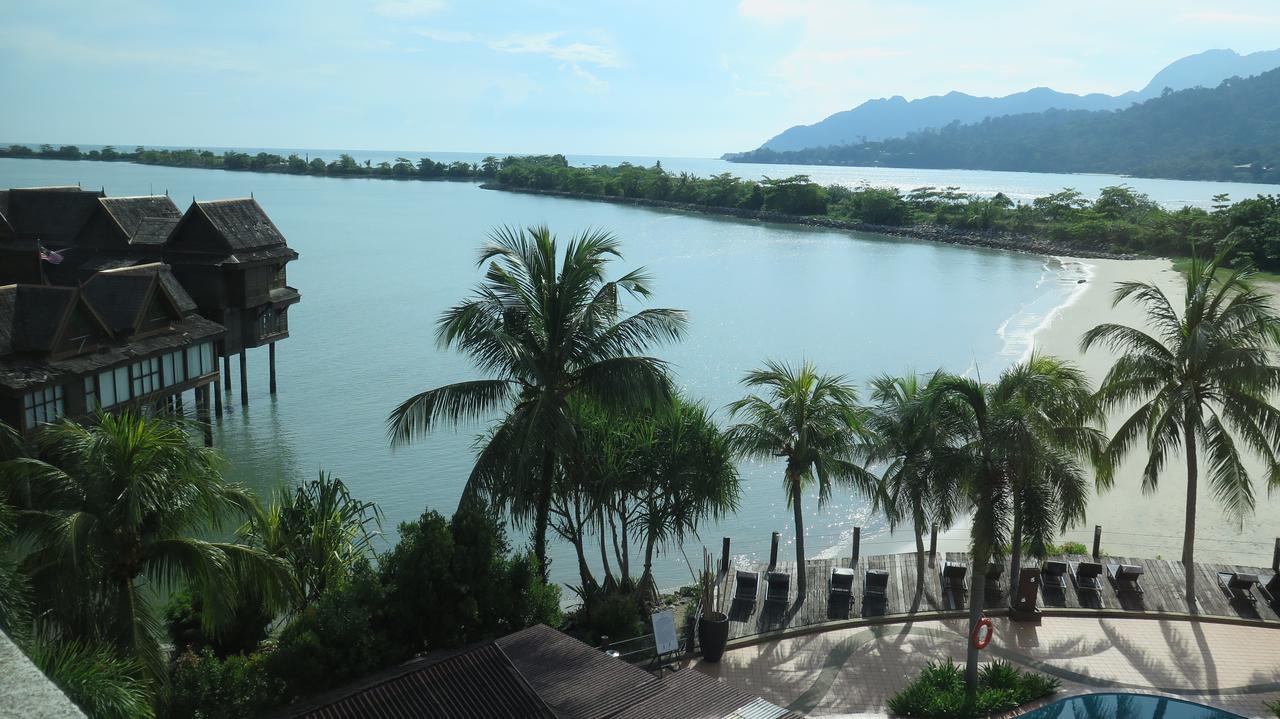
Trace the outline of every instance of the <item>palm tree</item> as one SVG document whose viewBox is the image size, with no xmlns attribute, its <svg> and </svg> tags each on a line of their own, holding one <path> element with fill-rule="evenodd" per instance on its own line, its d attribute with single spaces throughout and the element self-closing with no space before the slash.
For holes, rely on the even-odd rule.
<svg viewBox="0 0 1280 719">
<path fill-rule="evenodd" d="M 797 583 L 799 596 L 804 597 L 806 582 L 802 501 L 804 491 L 816 483 L 820 508 L 830 497 L 834 481 L 851 484 L 869 495 L 874 492 L 876 478 L 856 462 L 857 447 L 866 437 L 856 390 L 842 375 L 819 374 L 813 363 L 804 362 L 798 370 L 787 365 L 769 361 L 764 368 L 749 372 L 742 381 L 745 386 L 768 390 L 765 397 L 752 394 L 729 405 L 731 417 L 742 417 L 747 420 L 728 429 L 729 441 L 738 454 L 744 457 L 785 459 L 784 491 L 794 515 L 796 539 Z"/>
<path fill-rule="evenodd" d="M 437 324 L 437 342 L 469 355 L 480 370 L 495 376 L 442 386 L 410 397 L 389 414 L 388 429 L 394 447 L 431 432 L 441 421 L 454 424 L 505 409 L 506 415 L 488 436 L 468 482 L 468 493 L 486 493 L 519 521 L 533 520 L 534 551 L 546 577 L 546 532 L 559 457 L 572 450 L 575 440 L 568 403 L 578 395 L 617 411 L 644 406 L 669 399 L 670 390 L 664 362 L 640 354 L 659 342 L 680 339 L 687 325 L 683 311 L 651 308 L 622 318 L 620 290 L 640 299 L 649 295 L 649 277 L 639 269 L 609 282 L 604 271 L 610 258 L 620 258 L 619 243 L 610 233 L 589 230 L 571 238 L 562 258 L 554 236 L 546 226 L 523 229 L 496 228 L 480 252 L 478 266 L 488 264 L 484 282 L 475 289 L 473 296 L 445 312 Z"/>
<path fill-rule="evenodd" d="M 861 449 L 867 464 L 885 464 L 875 496 L 876 507 L 884 509 L 892 532 L 903 521 L 911 521 L 917 552 L 917 595 L 924 590 L 925 580 L 924 532 L 933 522 L 945 529 L 952 525 L 959 500 L 953 474 L 942 470 L 941 455 L 945 453 L 949 438 L 943 423 L 934 421 L 929 412 L 929 402 L 941 376 L 936 374 L 922 382 L 919 376 L 912 374 L 904 377 L 882 376 L 872 380 L 872 398 L 875 403 L 869 410 L 866 424 L 871 436 Z"/>
<path fill-rule="evenodd" d="M 1 465 L 9 499 L 16 508 L 17 544 L 34 547 L 20 563 L 31 583 L 36 605 L 46 611 L 62 638 L 107 642 L 122 656 L 137 659 L 153 682 L 163 675 L 162 633 L 153 603 L 158 591 L 184 583 L 202 598 L 209 631 L 230 617 L 238 591 L 254 592 L 270 607 L 282 606 L 292 581 L 284 564 L 256 549 L 235 543 L 207 541 L 196 536 L 220 529 L 227 519 L 250 512 L 255 500 L 244 488 L 221 481 L 216 454 L 193 442 L 187 425 L 168 417 L 149 418 L 128 414 L 102 414 L 91 427 L 64 422 L 44 428 L 35 442 L 45 460 L 16 458 Z"/>
<path fill-rule="evenodd" d="M 1120 355 L 1103 381 L 1097 397 L 1105 409 L 1139 404 L 1116 431 L 1107 448 L 1099 481 L 1110 483 L 1116 466 L 1142 436 L 1149 447 L 1141 479 L 1144 492 L 1156 491 L 1160 474 L 1169 458 L 1180 450 L 1186 462 L 1187 478 L 1183 552 L 1186 600 L 1193 611 L 1195 607 L 1194 554 L 1200 450 L 1207 454 L 1209 487 L 1228 513 L 1241 520 L 1255 508 L 1252 481 L 1241 456 L 1249 451 L 1265 460 L 1269 488 L 1280 486 L 1280 461 L 1275 450 L 1280 441 L 1280 411 L 1269 400 L 1280 387 L 1280 368 L 1273 364 L 1269 353 L 1280 341 L 1280 323 L 1267 298 L 1252 286 L 1253 271 L 1249 268 L 1225 269 L 1224 262 L 1232 248 L 1226 248 L 1208 263 L 1194 259 L 1185 279 L 1185 296 L 1180 315 L 1174 303 L 1156 284 L 1136 282 L 1118 283 L 1113 306 L 1129 299 L 1146 310 L 1147 328 L 1105 323 L 1086 332 L 1080 343 L 1084 350 L 1101 345 Z"/>
<path fill-rule="evenodd" d="M 974 515 L 971 536 L 972 590 L 970 600 L 970 633 L 983 616 L 987 567 L 1009 538 L 1012 524 L 1033 538 L 1051 536 L 1057 527 L 1061 531 L 1077 517 L 1076 499 L 1085 476 L 1075 457 L 1099 451 L 1100 434 L 1080 423 L 1088 415 L 1088 406 L 1071 405 L 1087 395 L 1087 382 L 1078 370 L 1057 358 L 1035 355 L 1001 373 L 994 385 L 955 375 L 943 375 L 937 379 L 928 412 L 951 439 L 951 446 L 939 452 L 941 471 L 953 475 Z M 976 691 L 978 651 L 969 644 L 965 678 L 970 695 Z M 1063 495 L 1053 488 L 1066 485 L 1069 506 L 1062 508 Z M 1046 491 L 1023 491 L 1030 486 Z"/>
<path fill-rule="evenodd" d="M 293 488 L 280 487 L 271 505 L 254 513 L 239 532 L 241 540 L 285 561 L 289 566 L 299 591 L 294 604 L 295 610 L 314 602 L 330 588 L 339 585 L 349 576 L 356 565 L 373 557 L 375 539 L 380 533 L 382 513 L 376 503 L 361 501 L 353 497 L 341 479 L 321 470 L 317 479 Z"/>
</svg>

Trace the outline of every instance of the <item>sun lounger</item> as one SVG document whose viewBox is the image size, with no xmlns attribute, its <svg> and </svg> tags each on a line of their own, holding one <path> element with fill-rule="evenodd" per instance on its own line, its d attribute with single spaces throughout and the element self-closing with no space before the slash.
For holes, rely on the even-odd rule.
<svg viewBox="0 0 1280 719">
<path fill-rule="evenodd" d="M 1131 593 L 1142 594 L 1143 592 L 1138 579 L 1144 574 L 1144 569 L 1139 565 L 1115 564 L 1108 564 L 1107 571 L 1110 578 L 1115 584 L 1118 593 Z"/>
<path fill-rule="evenodd" d="M 736 572 L 736 585 L 734 597 L 734 601 L 754 604 L 758 596 L 759 576 L 758 572 L 749 572 L 740 570 Z"/>
<path fill-rule="evenodd" d="M 856 574 L 855 570 L 851 568 L 833 568 L 829 580 L 829 595 L 834 596 L 838 596 L 847 599 L 852 599 L 853 584 Z"/>
<path fill-rule="evenodd" d="M 1220 572 L 1217 575 L 1219 585 L 1229 596 L 1232 601 L 1247 601 L 1251 603 L 1256 603 L 1256 598 L 1252 591 L 1253 586 L 1259 583 L 1258 577 L 1252 574 Z"/>
<path fill-rule="evenodd" d="M 865 572 L 864 585 L 864 602 L 867 598 L 884 601 L 887 601 L 887 591 L 889 575 L 887 570 L 877 569 L 870 569 Z"/>
<path fill-rule="evenodd" d="M 1103 569 L 1101 564 L 1094 562 L 1080 562 L 1071 564 L 1071 574 L 1078 589 L 1092 591 L 1101 596 L 1102 586 L 1100 579 Z"/>
<path fill-rule="evenodd" d="M 782 572 L 767 572 L 767 592 L 765 600 L 766 605 L 773 604 L 780 604 L 785 605 L 789 600 L 790 575 Z"/>
<path fill-rule="evenodd" d="M 1065 577 L 1068 571 L 1068 566 L 1065 561 L 1051 560 L 1044 563 L 1041 574 L 1044 588 L 1053 589 L 1065 589 L 1066 585 L 1066 581 Z"/>
<path fill-rule="evenodd" d="M 1264 585 L 1260 579 L 1258 582 L 1258 592 L 1267 600 L 1267 604 L 1274 605 L 1280 603 L 1280 574 L 1273 574 Z"/>
<path fill-rule="evenodd" d="M 940 579 L 943 591 L 950 591 L 962 594 L 967 590 L 965 582 L 965 578 L 967 574 L 967 567 L 959 563 L 947 561 L 943 566 Z"/>
</svg>

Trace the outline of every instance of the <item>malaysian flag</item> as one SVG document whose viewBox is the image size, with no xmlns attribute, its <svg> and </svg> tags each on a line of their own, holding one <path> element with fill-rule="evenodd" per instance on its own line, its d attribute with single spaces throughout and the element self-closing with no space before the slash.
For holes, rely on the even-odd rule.
<svg viewBox="0 0 1280 719">
<path fill-rule="evenodd" d="M 41 247 L 39 251 L 40 259 L 55 265 L 63 262 L 64 257 L 56 251 L 46 249 Z"/>
</svg>

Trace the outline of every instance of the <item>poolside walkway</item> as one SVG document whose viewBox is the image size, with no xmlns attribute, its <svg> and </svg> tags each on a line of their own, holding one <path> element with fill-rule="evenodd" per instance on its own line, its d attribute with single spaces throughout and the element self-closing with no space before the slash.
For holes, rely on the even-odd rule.
<svg viewBox="0 0 1280 719">
<path fill-rule="evenodd" d="M 1001 659 L 1060 678 L 1065 692 L 1131 691 L 1164 693 L 1252 717 L 1270 716 L 1263 703 L 1280 700 L 1280 628 L 1179 620 L 1045 616 L 1040 626 L 994 618 L 996 636 L 983 655 L 984 660 Z M 691 665 L 704 673 L 724 679 L 771 702 L 810 716 L 886 716 L 887 702 L 928 660 L 964 662 L 966 620 L 945 619 L 836 629 L 730 649 L 718 665 L 692 660 Z"/>
</svg>

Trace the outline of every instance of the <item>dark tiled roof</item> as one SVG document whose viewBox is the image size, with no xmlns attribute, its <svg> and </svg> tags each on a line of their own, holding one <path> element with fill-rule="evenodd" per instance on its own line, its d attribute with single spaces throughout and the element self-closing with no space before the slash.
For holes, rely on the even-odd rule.
<svg viewBox="0 0 1280 719">
<path fill-rule="evenodd" d="M 478 647 L 449 654 L 434 660 L 417 660 L 362 682 L 358 687 L 340 691 L 341 697 L 322 698 L 291 710 L 289 716 L 310 719 L 386 718 L 413 719 L 420 717 L 445 717 L 463 719 L 557 719 L 519 674 L 500 648 L 490 641 Z"/>
<path fill-rule="evenodd" d="M 196 204 L 218 232 L 226 241 L 233 252 L 281 247 L 286 244 L 285 239 L 258 203 L 253 198 L 198 202 Z"/>
<path fill-rule="evenodd" d="M 46 352 L 51 349 L 60 326 L 70 304 L 76 301 L 77 291 L 73 288 L 30 285 L 10 285 L 0 288 L 0 356 L 24 352 Z"/>
<path fill-rule="evenodd" d="M 653 694 L 661 682 L 644 670 L 609 656 L 600 651 L 545 625 L 537 625 L 496 640 L 517 668 L 539 695 L 563 719 L 585 719 L 610 716 L 624 708 Z"/>
<path fill-rule="evenodd" d="M 83 285 L 81 292 L 107 323 L 113 332 L 131 332 L 135 329 L 139 315 L 150 297 L 152 285 L 156 282 L 154 275 L 124 274 L 117 272 L 99 272 Z"/>
<path fill-rule="evenodd" d="M 8 211 L 3 213 L 19 235 L 39 237 L 47 248 L 60 249 L 71 245 L 90 215 L 99 207 L 98 201 L 104 194 L 100 192 L 83 190 L 75 186 L 41 188 L 15 188 L 8 191 Z"/>
<path fill-rule="evenodd" d="M 99 203 L 132 242 L 138 242 L 137 237 L 142 229 L 146 229 L 145 241 L 139 244 L 157 244 L 152 240 L 166 225 L 169 231 L 182 216 L 181 212 L 167 195 L 130 197 L 100 198 Z M 167 230 L 160 239 L 160 244 L 167 238 Z"/>
<path fill-rule="evenodd" d="M 226 332 L 222 325 L 192 314 L 174 325 L 171 331 L 148 336 L 125 343 L 113 345 L 103 350 L 57 360 L 47 360 L 22 356 L 0 357 L 0 385 L 19 391 L 53 381 L 66 380 L 155 353 L 187 346 L 202 340 L 217 338 Z"/>
<path fill-rule="evenodd" d="M 180 220 L 176 218 L 165 217 L 163 218 L 149 217 L 143 219 L 130 239 L 130 243 L 134 245 L 163 246 Z"/>
<path fill-rule="evenodd" d="M 109 270 L 109 274 L 124 275 L 158 276 L 161 285 L 168 294 L 170 299 L 183 315 L 196 311 L 197 305 L 175 277 L 168 265 L 156 262 L 142 264 L 135 264 Z"/>
<path fill-rule="evenodd" d="M 718 719 L 729 716 L 746 706 L 753 711 L 742 713 L 754 719 L 789 719 L 798 716 L 758 698 L 725 682 L 706 675 L 694 669 L 685 669 L 660 679 L 661 687 L 657 693 L 613 715 L 610 719 L 688 719 L 695 718 Z"/>
</svg>

